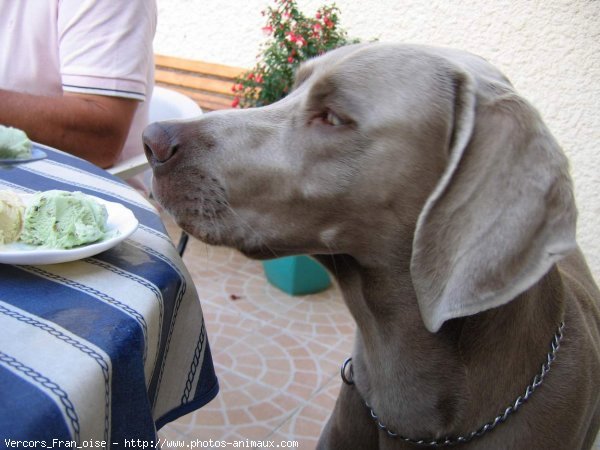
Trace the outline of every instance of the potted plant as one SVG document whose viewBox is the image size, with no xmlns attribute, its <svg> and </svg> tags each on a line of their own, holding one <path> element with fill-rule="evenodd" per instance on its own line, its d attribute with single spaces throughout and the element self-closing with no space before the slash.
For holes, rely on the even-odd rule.
<svg viewBox="0 0 600 450">
<path fill-rule="evenodd" d="M 300 11 L 295 0 L 274 0 L 275 6 L 271 6 L 261 13 L 268 19 L 262 31 L 270 37 L 262 46 L 257 65 L 237 79 L 232 89 L 236 96 L 231 106 L 241 108 L 263 106 L 277 101 L 287 95 L 293 84 L 295 70 L 301 62 L 324 53 L 329 50 L 358 41 L 348 39 L 345 31 L 339 27 L 339 10 L 335 4 L 320 7 L 313 16 L 307 16 Z M 318 262 L 306 255 L 300 255 L 264 261 L 263 266 L 268 280 L 275 286 L 292 295 L 303 295 L 321 291 L 329 287 L 331 283 L 328 273 Z"/>
<path fill-rule="evenodd" d="M 324 53 L 329 50 L 351 43 L 359 42 L 356 40 L 348 40 L 346 31 L 339 27 L 339 8 L 334 4 L 320 7 L 313 17 L 305 16 L 298 8 L 296 0 L 274 0 L 275 6 L 269 7 L 261 13 L 268 19 L 262 30 L 270 38 L 262 45 L 256 66 L 238 78 L 232 89 L 235 95 L 232 107 L 248 107 L 263 106 L 274 102 L 286 96 L 293 84 L 295 70 L 301 62 Z"/>
</svg>

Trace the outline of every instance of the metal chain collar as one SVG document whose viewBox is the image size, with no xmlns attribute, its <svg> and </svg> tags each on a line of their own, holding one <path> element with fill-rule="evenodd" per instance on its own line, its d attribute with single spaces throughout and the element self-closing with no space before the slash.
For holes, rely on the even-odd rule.
<svg viewBox="0 0 600 450">
<path fill-rule="evenodd" d="M 378 427 L 390 437 L 397 438 L 409 443 L 425 447 L 437 447 L 450 446 L 468 442 L 475 438 L 479 437 L 485 433 L 492 430 L 499 424 L 504 422 L 512 413 L 516 412 L 542 383 L 544 379 L 550 370 L 551 363 L 556 359 L 556 355 L 563 337 L 564 322 L 561 322 L 551 342 L 551 349 L 547 354 L 546 361 L 542 364 L 540 372 L 536 374 L 531 382 L 526 388 L 525 392 L 521 395 L 498 416 L 478 429 L 464 436 L 452 437 L 448 437 L 437 439 L 415 439 L 403 436 L 388 429 L 379 419 L 370 405 L 363 399 L 365 406 L 369 409 L 372 419 L 376 422 Z M 352 358 L 350 357 L 344 361 L 341 367 L 341 377 L 344 383 L 350 385 L 354 385 L 353 376 L 353 369 L 351 364 Z"/>
</svg>

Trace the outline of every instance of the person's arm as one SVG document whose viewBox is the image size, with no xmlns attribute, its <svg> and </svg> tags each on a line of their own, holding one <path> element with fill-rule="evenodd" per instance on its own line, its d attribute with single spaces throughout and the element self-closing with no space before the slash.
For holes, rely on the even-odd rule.
<svg viewBox="0 0 600 450">
<path fill-rule="evenodd" d="M 31 140 L 65 151 L 90 161 L 99 166 L 105 168 L 112 166 L 118 159 L 128 134 L 129 128 L 138 103 L 135 99 L 65 92 L 64 96 L 54 97 L 39 96 L 15 92 L 0 89 L 0 124 L 19 128 L 26 132 Z"/>
</svg>

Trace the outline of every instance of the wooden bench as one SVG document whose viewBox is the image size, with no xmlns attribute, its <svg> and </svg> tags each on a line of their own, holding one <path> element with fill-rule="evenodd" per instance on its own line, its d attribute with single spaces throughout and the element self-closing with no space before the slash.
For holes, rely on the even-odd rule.
<svg viewBox="0 0 600 450">
<path fill-rule="evenodd" d="M 231 88 L 235 83 L 236 78 L 245 73 L 247 69 L 225 65 L 161 55 L 155 55 L 155 81 L 156 85 L 162 86 L 182 93 L 193 99 L 205 112 L 230 108 L 235 96 Z"/>
</svg>

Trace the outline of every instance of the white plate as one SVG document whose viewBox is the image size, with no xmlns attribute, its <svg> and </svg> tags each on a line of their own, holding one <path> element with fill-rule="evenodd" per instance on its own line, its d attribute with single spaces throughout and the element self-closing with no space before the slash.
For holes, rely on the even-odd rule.
<svg viewBox="0 0 600 450">
<path fill-rule="evenodd" d="M 108 237 L 98 242 L 69 249 L 52 249 L 20 243 L 15 243 L 0 245 L 0 263 L 23 265 L 37 265 L 52 264 L 73 261 L 96 255 L 117 245 L 131 235 L 138 228 L 138 222 L 131 210 L 118 203 L 109 202 L 100 198 L 93 197 L 100 203 L 105 205 L 108 215 L 107 223 Z"/>
<path fill-rule="evenodd" d="M 42 149 L 38 148 L 38 144 L 34 143 L 32 149 L 32 153 L 31 157 L 23 159 L 6 159 L 0 158 L 0 165 L 6 165 L 21 164 L 35 161 L 47 158 L 47 155 Z"/>
</svg>

